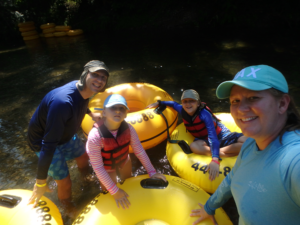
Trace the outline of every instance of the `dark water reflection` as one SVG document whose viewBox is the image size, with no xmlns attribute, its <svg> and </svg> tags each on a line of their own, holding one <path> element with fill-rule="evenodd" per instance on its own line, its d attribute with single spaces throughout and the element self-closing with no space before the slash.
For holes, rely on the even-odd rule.
<svg viewBox="0 0 300 225">
<path fill-rule="evenodd" d="M 256 64 L 265 64 L 273 66 L 281 71 L 287 78 L 292 95 L 298 96 L 300 92 L 299 67 L 299 58 L 300 48 L 296 37 L 287 35 L 281 37 L 266 34 L 253 36 L 249 34 L 241 35 L 228 34 L 225 36 L 220 34 L 192 34 L 183 33 L 171 35 L 119 35 L 90 36 L 64 37 L 34 40 L 13 48 L 3 48 L 0 52 L 0 162 L 0 189 L 21 188 L 31 190 L 35 181 L 35 175 L 37 164 L 37 158 L 26 144 L 26 133 L 29 120 L 43 97 L 47 92 L 72 80 L 78 79 L 82 71 L 83 65 L 90 60 L 95 59 L 103 60 L 110 69 L 109 86 L 131 82 L 146 82 L 159 86 L 173 96 L 174 100 L 179 101 L 183 89 L 192 88 L 198 91 L 202 99 L 216 112 L 229 112 L 229 105 L 226 99 L 221 101 L 215 97 L 215 90 L 218 84 L 225 80 L 231 79 L 235 73 L 244 67 Z M 83 190 L 75 177 L 78 176 L 75 161 L 70 161 L 69 166 L 72 180 L 74 200 L 81 209 L 99 192 L 99 185 L 95 182 Z M 155 167 L 160 171 L 166 174 L 176 175 L 169 165 L 165 155 L 166 141 L 147 151 Z M 232 199 L 224 208 L 236 225 L 238 216 Z M 133 171 L 135 175 L 146 173 L 134 156 L 133 159 Z M 55 192 L 46 195 L 58 205 L 58 200 Z M 50 185 L 55 189 L 55 182 L 50 180 Z M 296 99 L 296 105 L 300 106 L 300 98 Z"/>
</svg>

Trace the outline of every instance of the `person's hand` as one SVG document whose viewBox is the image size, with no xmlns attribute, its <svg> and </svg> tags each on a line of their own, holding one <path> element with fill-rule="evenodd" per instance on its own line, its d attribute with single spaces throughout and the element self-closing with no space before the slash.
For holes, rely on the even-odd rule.
<svg viewBox="0 0 300 225">
<path fill-rule="evenodd" d="M 98 122 L 101 118 L 102 120 L 102 116 L 101 113 L 91 113 L 89 114 L 95 122 Z"/>
<path fill-rule="evenodd" d="M 207 171 L 205 172 L 209 171 L 209 180 L 211 181 L 215 180 L 215 178 L 219 176 L 219 169 L 220 165 L 215 162 L 211 161 L 209 165 L 207 167 L 205 171 Z"/>
<path fill-rule="evenodd" d="M 114 198 L 119 209 L 119 205 L 121 205 L 124 210 L 126 206 L 128 209 L 130 205 L 131 205 L 128 199 L 126 198 L 130 196 L 124 191 L 125 190 L 119 189 L 116 193 L 112 195 Z"/>
<path fill-rule="evenodd" d="M 156 178 L 164 180 L 166 183 L 167 181 L 166 177 L 162 174 L 158 173 L 155 173 L 155 174 L 150 177 L 152 178 Z"/>
<path fill-rule="evenodd" d="M 197 204 L 202 208 L 193 210 L 192 209 L 192 213 L 189 215 L 192 217 L 200 217 L 200 218 L 196 220 L 193 224 L 194 225 L 198 224 L 202 221 L 208 218 L 211 219 L 214 225 L 218 225 L 213 215 L 211 215 L 207 214 L 207 213 L 204 208 L 204 206 L 200 203 Z"/>
<path fill-rule="evenodd" d="M 47 185 L 43 187 L 39 187 L 35 185 L 34 186 L 33 192 L 32 194 L 28 201 L 27 205 L 34 203 L 33 204 L 32 208 L 34 208 L 37 204 L 42 196 L 43 196 L 45 192 L 50 192 L 54 191 L 52 190 L 47 186 L 49 185 Z"/>
<path fill-rule="evenodd" d="M 146 108 L 155 108 L 159 106 L 159 104 L 160 103 L 157 102 L 153 103 L 147 106 Z"/>
</svg>

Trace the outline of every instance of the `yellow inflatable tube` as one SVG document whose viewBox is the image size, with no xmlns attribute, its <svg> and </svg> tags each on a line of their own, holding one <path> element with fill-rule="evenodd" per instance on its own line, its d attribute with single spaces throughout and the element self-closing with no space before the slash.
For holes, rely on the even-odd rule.
<svg viewBox="0 0 300 225">
<path fill-rule="evenodd" d="M 58 37 L 65 36 L 68 34 L 65 32 L 54 32 L 54 34 L 53 32 L 54 36 Z"/>
<path fill-rule="evenodd" d="M 34 30 L 37 28 L 34 26 L 27 26 L 23 27 L 20 27 L 19 30 L 21 32 L 25 32 Z"/>
<path fill-rule="evenodd" d="M 79 29 L 74 29 L 76 30 L 69 30 L 67 33 L 68 36 L 74 36 L 78 35 L 83 34 L 83 30 Z"/>
<path fill-rule="evenodd" d="M 209 181 L 209 174 L 205 170 L 207 166 L 211 161 L 211 156 L 198 155 L 193 153 L 189 154 L 184 153 L 179 145 L 167 142 L 167 147 L 166 154 L 171 166 L 178 175 L 183 178 L 199 186 L 207 192 L 210 193 L 214 193 L 217 188 L 222 181 L 231 170 L 235 163 L 237 156 L 231 157 L 222 158 L 222 161 L 220 161 L 219 176 L 213 181 Z M 194 137 L 187 131 L 183 123 L 176 127 L 176 128 L 171 135 L 171 139 L 176 140 L 182 140 L 186 141 L 189 145 L 194 141 Z M 229 113 L 216 113 L 215 115 L 219 118 L 224 125 L 232 132 L 241 132 L 235 123 L 233 119 Z"/>
<path fill-rule="evenodd" d="M 54 33 L 55 31 L 55 29 L 53 28 L 46 28 L 48 29 L 43 29 L 43 34 L 50 33 Z"/>
<path fill-rule="evenodd" d="M 198 219 L 190 216 L 191 210 L 199 208 L 198 203 L 205 204 L 209 197 L 209 194 L 205 193 L 201 188 L 187 181 L 177 177 L 165 175 L 169 183 L 165 183 L 160 179 L 153 180 L 149 178 L 148 174 L 127 179 L 122 185 L 118 184 L 129 196 L 129 200 L 132 205 L 127 209 L 118 208 L 114 199 L 110 194 L 100 194 L 96 197 L 84 208 L 79 216 L 75 220 L 73 225 L 96 225 L 100 224 L 107 225 L 134 225 L 149 224 L 172 225 L 190 225 Z M 222 208 L 216 210 L 215 217 L 219 225 L 232 225 L 232 224 L 226 213 L 225 213 Z M 200 223 L 200 225 L 212 225 L 212 221 L 208 219 Z M 146 223 L 146 221 L 151 221 L 154 223 Z"/>
<path fill-rule="evenodd" d="M 54 37 L 54 34 L 52 33 L 45 33 L 47 34 L 43 34 L 43 37 L 49 38 L 50 37 Z"/>
<path fill-rule="evenodd" d="M 23 27 L 34 26 L 34 22 L 32 21 L 26 21 L 28 22 L 23 22 L 18 24 L 18 27 Z"/>
<path fill-rule="evenodd" d="M 54 28 L 55 26 L 55 24 L 53 23 L 46 23 L 48 24 L 44 24 L 39 27 L 44 30 L 45 29 Z"/>
<path fill-rule="evenodd" d="M 34 36 L 29 36 L 23 37 L 23 40 L 27 41 L 28 40 L 32 40 L 40 38 L 39 37 L 39 35 L 32 35 Z"/>
<path fill-rule="evenodd" d="M 6 190 L 0 191 L 0 220 L 1 225 L 16 225 L 20 224 L 25 225 L 45 224 L 50 225 L 64 225 L 59 210 L 54 203 L 47 198 L 43 196 L 39 202 L 37 207 L 32 209 L 32 205 L 27 205 L 28 201 L 32 194 L 32 191 L 19 189 L 15 189 L 11 190 Z"/>
<path fill-rule="evenodd" d="M 125 83 L 106 89 L 105 92 L 96 94 L 91 100 L 88 106 L 92 112 L 102 112 L 104 102 L 107 97 L 112 94 L 121 94 L 126 100 L 130 111 L 129 111 L 125 120 L 135 128 L 144 149 L 148 149 L 153 147 L 160 143 L 167 138 L 167 133 L 166 124 L 162 116 L 155 113 L 153 109 L 145 109 L 146 106 L 158 100 L 165 101 L 173 101 L 173 99 L 167 92 L 156 86 L 145 83 Z M 168 121 L 169 131 L 172 132 L 175 128 L 177 124 L 177 112 L 172 108 L 167 107 L 163 112 Z M 86 115 L 82 123 L 82 128 L 86 137 L 93 126 L 94 122 L 90 116 Z M 132 153 L 131 146 L 128 150 Z"/>
<path fill-rule="evenodd" d="M 55 26 L 55 31 L 58 32 L 67 32 L 72 28 L 69 26 Z"/>
<path fill-rule="evenodd" d="M 34 31 L 23 32 L 20 34 L 24 37 L 31 36 L 38 34 L 36 30 L 32 30 Z"/>
</svg>

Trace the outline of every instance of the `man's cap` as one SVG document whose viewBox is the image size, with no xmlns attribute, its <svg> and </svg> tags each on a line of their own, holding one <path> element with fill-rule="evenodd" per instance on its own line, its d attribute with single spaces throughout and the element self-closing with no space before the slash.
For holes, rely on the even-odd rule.
<svg viewBox="0 0 300 225">
<path fill-rule="evenodd" d="M 124 97 L 118 94 L 111 94 L 113 95 L 109 95 L 105 100 L 104 103 L 104 107 L 107 108 L 111 107 L 118 104 L 124 105 L 129 111 L 128 105 L 127 107 L 127 103 Z"/>
<path fill-rule="evenodd" d="M 198 101 L 200 100 L 199 94 L 194 90 L 192 89 L 188 89 L 186 90 L 182 93 L 181 100 L 188 98 L 194 99 Z"/>
<path fill-rule="evenodd" d="M 231 89 L 233 85 L 237 85 L 250 90 L 256 91 L 260 91 L 272 88 L 276 89 L 284 93 L 288 93 L 289 89 L 288 90 L 288 85 L 286 80 L 282 73 L 270 66 L 266 65 L 258 65 L 254 66 L 250 66 L 243 69 L 236 74 L 232 81 L 226 81 L 220 84 L 217 89 L 216 92 L 217 97 L 221 99 L 228 98 L 230 95 Z"/>
<path fill-rule="evenodd" d="M 84 70 L 89 70 L 87 71 L 94 72 L 100 70 L 104 70 L 106 71 L 108 76 L 109 76 L 109 70 L 107 66 L 106 66 L 104 62 L 97 60 L 93 60 L 89 62 L 84 66 Z"/>
</svg>

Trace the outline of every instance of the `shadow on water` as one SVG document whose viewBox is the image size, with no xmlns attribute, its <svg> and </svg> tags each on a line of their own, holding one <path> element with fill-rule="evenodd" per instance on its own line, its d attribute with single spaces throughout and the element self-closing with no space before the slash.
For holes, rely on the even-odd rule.
<svg viewBox="0 0 300 225">
<path fill-rule="evenodd" d="M 37 158 L 27 145 L 26 140 L 27 126 L 32 115 L 45 94 L 51 90 L 68 82 L 79 78 L 84 64 L 90 60 L 95 59 L 103 60 L 111 70 L 108 86 L 131 82 L 147 82 L 158 86 L 167 91 L 176 101 L 180 101 L 181 94 L 184 89 L 191 88 L 198 90 L 202 100 L 215 112 L 229 112 L 229 101 L 216 99 L 215 93 L 216 87 L 222 82 L 230 79 L 243 67 L 256 64 L 265 64 L 273 66 L 281 71 L 287 78 L 292 95 L 297 96 L 299 92 L 300 82 L 298 78 L 300 46 L 297 42 L 297 38 L 288 34 L 277 36 L 267 33 L 242 33 L 221 32 L 217 33 L 210 32 L 195 34 L 185 33 L 164 35 L 150 34 L 132 35 L 118 34 L 107 36 L 84 36 L 41 39 L 26 42 L 22 46 L 0 50 L 0 60 L 1 64 L 0 79 L 0 165 L 6 165 L 0 167 L 0 189 L 19 188 L 31 190 L 35 181 Z M 79 176 L 75 161 L 69 161 L 69 165 L 71 177 L 73 181 L 73 198 L 79 208 L 83 208 L 99 191 L 99 182 L 91 183 L 89 187 L 82 190 L 80 183 L 75 177 Z M 165 155 L 166 147 L 166 141 L 147 151 L 154 166 L 157 170 L 166 174 L 177 175 L 170 166 Z M 237 225 L 238 217 L 234 201 L 230 200 L 224 208 L 233 222 Z M 144 169 L 133 155 L 133 174 L 138 175 L 146 173 Z M 58 205 L 56 191 L 45 194 Z M 50 179 L 50 184 L 55 190 L 55 182 Z M 300 99 L 295 99 L 298 107 L 300 104 Z M 80 135 L 85 142 L 84 136 L 79 132 Z"/>
</svg>

